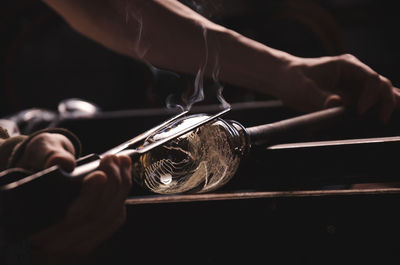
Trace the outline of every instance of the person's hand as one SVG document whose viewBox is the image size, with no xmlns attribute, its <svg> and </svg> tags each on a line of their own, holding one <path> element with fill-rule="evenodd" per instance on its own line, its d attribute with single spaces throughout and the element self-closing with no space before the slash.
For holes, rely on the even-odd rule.
<svg viewBox="0 0 400 265">
<path fill-rule="evenodd" d="M 61 222 L 31 236 L 28 240 L 33 247 L 32 257 L 35 264 L 71 264 L 86 263 L 85 257 L 106 239 L 112 235 L 125 221 L 126 215 L 125 200 L 131 188 L 132 183 L 131 172 L 131 159 L 126 156 L 107 156 L 102 159 L 98 170 L 88 175 L 83 179 L 82 188 L 80 194 L 67 210 L 66 215 Z M 36 171 L 56 165 L 68 171 L 72 171 L 75 167 L 75 149 L 70 140 L 65 135 L 54 133 L 40 133 L 32 138 L 27 144 L 21 157 L 17 162 L 17 166 Z"/>
<path fill-rule="evenodd" d="M 75 148 L 69 139 L 65 135 L 54 133 L 40 133 L 32 138 L 28 143 L 21 158 L 17 162 L 16 166 L 27 169 L 36 171 L 56 165 L 67 171 L 72 171 L 75 166 Z"/>
<path fill-rule="evenodd" d="M 125 156 L 107 156 L 101 160 L 98 171 L 93 172 L 84 178 L 81 192 L 77 199 L 72 203 L 68 209 L 65 217 L 61 222 L 42 231 L 30 237 L 29 241 L 33 248 L 33 260 L 35 264 L 77 264 L 89 262 L 86 259 L 93 250 L 109 237 L 125 222 L 126 216 L 125 200 L 130 190 L 132 184 L 131 175 L 131 161 L 129 157 Z"/>
<path fill-rule="evenodd" d="M 373 108 L 377 111 L 380 119 L 384 122 L 388 121 L 393 111 L 400 106 L 400 92 L 398 88 L 394 87 L 388 79 L 380 75 L 352 55 L 347 54 L 333 57 L 309 58 L 294 58 L 284 72 L 280 81 L 281 87 L 280 97 L 284 103 L 296 109 L 303 111 L 313 111 L 324 108 L 340 105 L 352 105 L 356 107 L 358 113 L 362 114 Z"/>
</svg>

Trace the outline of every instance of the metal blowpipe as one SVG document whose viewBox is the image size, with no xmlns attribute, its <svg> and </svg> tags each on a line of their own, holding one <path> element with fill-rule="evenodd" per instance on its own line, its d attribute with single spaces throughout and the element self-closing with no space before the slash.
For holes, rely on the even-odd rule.
<svg viewBox="0 0 400 265">
<path fill-rule="evenodd" d="M 67 172 L 56 166 L 54 166 L 33 174 L 27 174 L 26 171 L 14 169 L 3 171 L 0 175 L 0 228 L 3 228 L 6 238 L 12 239 L 25 237 L 46 227 L 59 221 L 65 214 L 67 208 L 75 198 L 79 195 L 83 177 L 97 169 L 99 167 L 101 158 L 108 154 L 121 155 L 128 155 L 135 161 L 136 157 L 187 133 L 217 119 L 221 116 L 230 111 L 230 108 L 223 110 L 216 114 L 200 120 L 181 130 L 150 144 L 143 144 L 145 139 L 163 129 L 169 126 L 186 115 L 187 111 L 181 113 L 153 128 L 99 155 L 95 154 L 88 155 L 78 160 L 76 168 L 71 172 Z"/>
<path fill-rule="evenodd" d="M 143 153 L 134 163 L 134 178 L 136 182 L 153 192 L 163 194 L 169 194 L 189 192 L 195 193 L 212 191 L 226 184 L 236 172 L 242 157 L 249 151 L 252 145 L 270 145 L 288 142 L 298 134 L 309 133 L 323 128 L 342 118 L 346 111 L 345 107 L 336 107 L 268 124 L 246 128 L 236 121 L 228 121 L 218 118 L 202 126 L 197 126 L 195 130 L 185 130 L 188 124 L 197 123 L 209 115 L 201 114 L 187 116 L 177 120 L 170 126 L 163 129 L 148 139 L 149 143 L 158 141 L 167 137 L 165 143 L 152 151 Z M 186 131 L 179 137 L 171 140 L 167 136 L 183 130 Z"/>
<path fill-rule="evenodd" d="M 44 228 L 61 220 L 65 214 L 66 209 L 79 194 L 84 176 L 98 168 L 101 158 L 108 154 L 121 155 L 129 155 L 133 161 L 133 174 L 135 181 L 153 192 L 162 194 L 192 192 L 205 192 L 215 190 L 228 182 L 235 173 L 242 156 L 254 145 L 278 143 L 290 139 L 292 131 L 303 130 L 313 130 L 341 117 L 345 111 L 345 108 L 337 107 L 269 124 L 245 128 L 239 122 L 222 120 L 221 116 L 229 112 L 231 108 L 225 109 L 214 115 L 198 114 L 186 116 L 187 112 L 181 113 L 153 128 L 101 154 L 91 154 L 78 160 L 76 168 L 71 172 L 67 172 L 55 166 L 30 175 L 17 170 L 11 170 L 0 173 L 0 227 L 4 228 L 6 238 L 21 238 L 39 231 Z"/>
</svg>

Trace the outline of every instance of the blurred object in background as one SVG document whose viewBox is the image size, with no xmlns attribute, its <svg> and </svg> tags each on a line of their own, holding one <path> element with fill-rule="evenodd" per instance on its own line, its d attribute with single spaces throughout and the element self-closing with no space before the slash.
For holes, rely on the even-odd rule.
<svg viewBox="0 0 400 265">
<path fill-rule="evenodd" d="M 35 108 L 29 108 L 31 109 L 23 110 L 5 118 L 14 123 L 17 127 L 21 134 L 25 134 L 26 135 L 38 130 L 45 128 L 52 122 L 57 119 L 57 112 L 45 109 Z"/>
<path fill-rule="evenodd" d="M 63 117 L 85 117 L 94 115 L 100 112 L 101 111 L 99 107 L 95 104 L 81 99 L 75 98 L 71 98 L 73 99 L 66 99 L 60 102 L 58 106 L 58 111 L 60 116 Z"/>
<path fill-rule="evenodd" d="M 19 129 L 17 125 L 14 121 L 5 119 L 0 119 L 0 127 L 3 127 L 1 128 L 6 129 L 10 137 L 11 136 L 19 135 L 20 133 Z"/>
<path fill-rule="evenodd" d="M 20 133 L 25 134 L 29 134 L 41 129 L 49 127 L 54 123 L 66 118 L 74 118 L 91 117 L 100 112 L 100 108 L 96 105 L 90 102 L 80 99 L 75 98 L 71 99 L 65 99 L 59 103 L 57 110 L 53 110 L 40 108 L 32 108 L 20 111 L 14 114 L 4 117 L 6 118 L 0 120 L 0 126 L 8 129 L 9 133 L 18 134 Z"/>
</svg>

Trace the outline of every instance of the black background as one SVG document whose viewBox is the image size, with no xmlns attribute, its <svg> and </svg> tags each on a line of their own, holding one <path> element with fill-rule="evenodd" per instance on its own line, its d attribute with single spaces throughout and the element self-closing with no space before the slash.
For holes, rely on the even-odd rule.
<svg viewBox="0 0 400 265">
<path fill-rule="evenodd" d="M 41 1 L 25 0 L 19 1 L 5 0 L 1 10 L 0 31 L 2 38 L 0 52 L 4 56 L 0 94 L 0 117 L 25 109 L 34 107 L 45 108 L 54 110 L 62 99 L 76 97 L 92 101 L 105 110 L 132 109 L 165 106 L 165 99 L 169 93 L 186 82 L 191 82 L 191 78 L 182 76 L 178 81 L 164 76 L 156 81 L 146 65 L 116 54 L 91 41 L 75 32 L 56 14 Z M 394 5 L 395 1 L 358 0 L 270 1 L 246 1 L 242 0 L 196 1 L 185 0 L 184 2 L 214 21 L 227 26 L 268 45 L 300 56 L 309 57 L 347 53 L 351 53 L 380 73 L 390 79 L 396 86 L 400 86 L 397 64 L 399 57 L 397 34 L 397 10 Z M 229 102 L 258 100 L 266 98 L 240 88 L 226 86 L 224 94 Z"/>
</svg>

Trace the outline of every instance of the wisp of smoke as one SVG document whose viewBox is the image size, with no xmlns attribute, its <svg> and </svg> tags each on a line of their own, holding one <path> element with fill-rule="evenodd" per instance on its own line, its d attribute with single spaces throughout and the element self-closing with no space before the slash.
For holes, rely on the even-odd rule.
<svg viewBox="0 0 400 265">
<path fill-rule="evenodd" d="M 131 6 L 129 1 L 126 1 L 125 14 L 125 22 L 126 24 L 131 23 L 132 20 L 137 23 L 132 23 L 132 25 L 137 25 L 137 33 L 135 37 L 136 37 L 133 45 L 133 49 L 135 50 L 135 55 L 136 53 L 139 58 L 143 59 L 148 50 L 148 47 L 144 46 L 144 42 L 142 40 L 144 28 L 142 13 L 141 9 L 138 9 Z"/>
<path fill-rule="evenodd" d="M 194 84 L 186 89 L 180 96 L 173 93 L 166 97 L 166 106 L 169 108 L 179 108 L 183 110 L 190 110 L 193 105 L 204 100 L 204 95 L 205 74 L 211 68 L 211 78 L 213 82 L 217 87 L 216 94 L 215 96 L 224 108 L 230 107 L 229 103 L 222 96 L 223 88 L 219 81 L 220 64 L 219 61 L 219 43 L 215 40 L 210 40 L 205 26 L 201 25 L 203 38 L 205 47 L 204 62 L 200 65 L 195 77 Z M 132 19 L 136 21 L 138 27 L 136 40 L 133 47 L 140 58 L 143 58 L 148 51 L 148 47 L 143 46 L 142 36 L 145 29 L 142 16 L 141 10 L 135 10 L 127 4 L 125 17 L 126 23 Z M 197 12 L 206 17 L 213 17 L 217 13 L 218 7 L 218 2 L 214 1 L 196 0 L 185 0 L 181 3 L 185 4 Z M 147 62 L 147 63 L 156 79 L 160 72 L 167 72 L 174 75 L 179 78 L 179 74 L 159 69 L 155 67 Z M 210 49 L 215 50 L 215 58 L 209 58 L 209 53 Z M 210 47 L 210 45 L 214 45 L 217 47 Z"/>
</svg>

